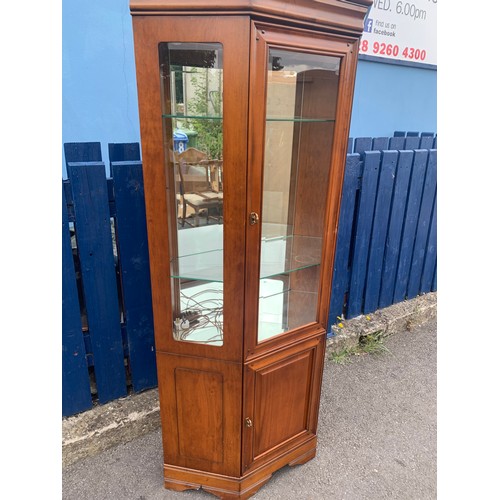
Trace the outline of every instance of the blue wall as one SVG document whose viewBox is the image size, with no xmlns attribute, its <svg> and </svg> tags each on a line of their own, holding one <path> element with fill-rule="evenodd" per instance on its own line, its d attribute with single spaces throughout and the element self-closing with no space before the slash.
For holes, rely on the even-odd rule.
<svg viewBox="0 0 500 500">
<path fill-rule="evenodd" d="M 351 137 L 374 136 L 391 136 L 395 130 L 426 132 L 437 132 L 437 71 L 433 69 L 425 69 L 421 67 L 359 60 L 356 79 L 350 134 Z"/>
<path fill-rule="evenodd" d="M 132 26 L 128 0 L 63 0 L 62 25 L 62 142 L 101 142 L 104 162 L 108 165 L 107 144 L 115 142 L 139 142 L 140 138 Z"/>
<path fill-rule="evenodd" d="M 65 0 L 63 4 L 62 43 L 62 142 L 101 142 L 104 162 L 108 165 L 107 144 L 111 142 L 139 142 L 140 138 L 131 17 L 129 11 L 129 0 Z M 436 70 L 361 60 L 358 65 L 350 137 L 371 136 L 391 136 L 395 130 L 437 132 L 436 125 Z"/>
</svg>

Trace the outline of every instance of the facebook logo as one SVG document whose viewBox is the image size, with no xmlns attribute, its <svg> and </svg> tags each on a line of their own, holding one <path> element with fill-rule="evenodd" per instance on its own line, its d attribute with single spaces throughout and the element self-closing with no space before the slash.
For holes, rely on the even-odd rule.
<svg viewBox="0 0 500 500">
<path fill-rule="evenodd" d="M 364 24 L 364 32 L 371 33 L 372 31 L 373 20 L 370 18 L 366 18 Z"/>
</svg>

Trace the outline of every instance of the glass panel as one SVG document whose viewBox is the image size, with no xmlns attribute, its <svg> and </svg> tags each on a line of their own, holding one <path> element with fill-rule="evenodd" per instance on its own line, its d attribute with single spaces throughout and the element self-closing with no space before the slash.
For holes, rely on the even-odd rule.
<svg viewBox="0 0 500 500">
<path fill-rule="evenodd" d="M 169 217 L 170 267 L 170 277 L 172 281 L 173 339 L 220 346 L 223 342 L 223 152 L 222 144 L 223 128 L 222 94 L 223 90 L 223 68 L 222 45 L 215 43 L 160 43 L 159 48 L 159 59 L 162 81 L 163 122 Z"/>
<path fill-rule="evenodd" d="M 340 57 L 271 49 L 269 53 L 267 81 L 266 125 L 265 138 L 260 276 L 258 342 L 317 320 L 317 311 L 326 198 L 328 186 L 339 79 Z"/>
</svg>

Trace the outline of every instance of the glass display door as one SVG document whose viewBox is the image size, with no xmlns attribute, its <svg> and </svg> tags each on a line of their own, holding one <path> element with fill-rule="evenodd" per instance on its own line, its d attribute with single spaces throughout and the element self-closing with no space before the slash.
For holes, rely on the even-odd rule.
<svg viewBox="0 0 500 500">
<path fill-rule="evenodd" d="M 147 17 L 135 19 L 136 60 L 141 70 L 137 75 L 142 114 L 141 128 L 145 188 L 147 192 L 148 234 L 151 259 L 152 291 L 155 304 L 155 339 L 158 352 L 238 362 L 242 360 L 242 351 L 245 267 L 245 242 L 249 72 L 249 19 L 243 16 L 204 16 L 193 19 L 187 25 L 182 16 Z"/>
<path fill-rule="evenodd" d="M 223 346 L 223 230 L 224 226 L 223 155 L 223 51 L 221 43 L 160 43 L 159 53 L 163 95 L 163 120 L 169 161 L 167 165 L 170 182 L 169 226 L 170 234 L 170 275 L 172 282 L 173 337 L 177 341 L 192 342 L 217 346 Z"/>
<path fill-rule="evenodd" d="M 263 169 L 263 182 L 261 227 L 258 342 L 316 321 L 325 215 L 338 89 L 340 57 L 269 48 L 267 62 L 266 105 Z"/>
<path fill-rule="evenodd" d="M 280 33 L 256 28 L 254 83 L 262 88 L 253 106 L 261 111 L 254 111 L 251 127 L 252 147 L 256 150 L 251 167 L 255 172 L 249 181 L 249 204 L 258 216 L 258 229 L 249 228 L 249 240 L 259 251 L 257 255 L 246 254 L 253 269 L 247 275 L 249 289 L 258 295 L 258 313 L 252 327 L 256 332 L 253 345 L 261 344 L 303 327 L 317 323 L 322 282 L 324 245 L 328 222 L 327 218 L 328 196 L 332 179 L 334 142 L 342 63 L 342 56 L 335 54 L 335 43 L 299 36 L 296 48 L 293 38 L 285 39 Z M 254 275 L 258 268 L 258 284 Z"/>
</svg>

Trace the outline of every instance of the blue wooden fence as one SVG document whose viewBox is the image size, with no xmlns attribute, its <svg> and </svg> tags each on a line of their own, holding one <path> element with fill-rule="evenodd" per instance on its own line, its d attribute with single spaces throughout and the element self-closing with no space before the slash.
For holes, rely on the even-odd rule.
<svg viewBox="0 0 500 500">
<path fill-rule="evenodd" d="M 357 138 L 349 143 L 343 189 L 329 318 L 329 327 L 338 322 L 338 318 L 352 318 L 437 289 L 437 232 L 436 223 L 437 137 L 430 133 L 396 132 L 393 138 Z"/>
<path fill-rule="evenodd" d="M 86 143 L 66 143 L 64 148 L 68 179 L 63 180 L 62 239 L 62 278 L 63 416 L 68 416 L 123 396 L 157 386 L 157 382 L 142 169 L 139 144 L 108 144 L 110 177 L 106 178 L 100 142 Z M 436 289 L 436 138 L 434 134 L 397 132 L 394 137 L 350 139 L 346 164 L 329 319 L 329 328 L 340 317 L 350 318 Z"/>
<path fill-rule="evenodd" d="M 100 143 L 72 143 L 64 145 L 68 179 L 63 182 L 63 415 L 67 416 L 91 408 L 93 400 L 102 403 L 124 396 L 133 391 L 139 391 L 157 386 L 147 239 L 141 162 L 139 154 L 139 144 L 109 144 L 109 151 L 111 178 L 106 179 L 105 166 L 101 159 Z"/>
</svg>

